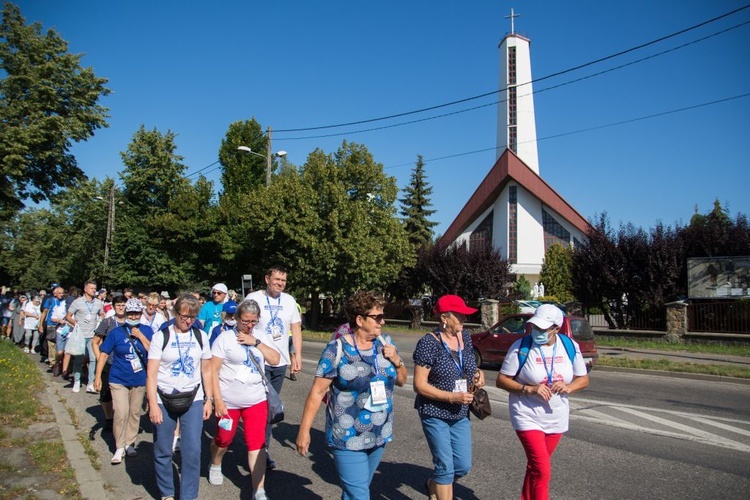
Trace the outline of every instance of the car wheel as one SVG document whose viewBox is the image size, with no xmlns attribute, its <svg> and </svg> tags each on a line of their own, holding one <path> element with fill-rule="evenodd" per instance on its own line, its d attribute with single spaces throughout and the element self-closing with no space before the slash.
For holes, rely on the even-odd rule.
<svg viewBox="0 0 750 500">
<path fill-rule="evenodd" d="M 476 348 L 474 348 L 474 353 L 476 362 L 476 366 L 480 369 L 483 363 L 482 357 L 478 349 Z"/>
</svg>

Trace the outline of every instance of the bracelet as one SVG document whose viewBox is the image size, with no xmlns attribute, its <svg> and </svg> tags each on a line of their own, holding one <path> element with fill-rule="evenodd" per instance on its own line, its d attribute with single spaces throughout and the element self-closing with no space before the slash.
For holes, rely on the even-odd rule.
<svg viewBox="0 0 750 500">
<path fill-rule="evenodd" d="M 524 397 L 526 394 L 526 385 L 522 385 L 521 389 L 521 393 Z"/>
</svg>

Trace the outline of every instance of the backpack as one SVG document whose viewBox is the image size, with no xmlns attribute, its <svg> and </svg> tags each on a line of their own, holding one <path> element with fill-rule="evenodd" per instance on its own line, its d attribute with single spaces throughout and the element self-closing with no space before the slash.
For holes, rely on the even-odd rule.
<svg viewBox="0 0 750 500">
<path fill-rule="evenodd" d="M 516 379 L 520 373 L 528 357 L 528 355 L 532 345 L 532 339 L 530 335 L 527 335 L 521 339 L 521 344 L 518 350 L 519 366 L 517 371 L 513 378 Z M 575 346 L 571 338 L 564 334 L 557 334 L 561 339 L 562 343 L 569 358 L 572 364 L 576 354 Z"/>
<path fill-rule="evenodd" d="M 202 351 L 203 347 L 202 337 L 199 330 L 195 326 L 191 326 L 191 330 L 193 333 Z M 169 328 L 163 329 L 164 339 L 163 343 L 162 350 L 164 350 L 168 344 L 170 335 Z"/>
</svg>

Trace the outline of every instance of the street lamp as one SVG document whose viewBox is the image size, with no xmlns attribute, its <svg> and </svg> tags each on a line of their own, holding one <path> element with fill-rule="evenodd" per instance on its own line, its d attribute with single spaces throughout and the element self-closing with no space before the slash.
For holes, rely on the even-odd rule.
<svg viewBox="0 0 750 500">
<path fill-rule="evenodd" d="M 272 168 L 272 159 L 270 146 L 267 151 L 267 155 L 265 156 L 267 161 L 266 176 L 266 186 L 270 185 L 271 176 Z M 237 150 L 246 152 L 260 157 L 264 157 L 262 154 L 252 151 L 250 147 L 242 145 L 237 148 Z M 286 151 L 281 150 L 275 153 L 275 156 L 281 158 L 287 155 Z"/>
</svg>

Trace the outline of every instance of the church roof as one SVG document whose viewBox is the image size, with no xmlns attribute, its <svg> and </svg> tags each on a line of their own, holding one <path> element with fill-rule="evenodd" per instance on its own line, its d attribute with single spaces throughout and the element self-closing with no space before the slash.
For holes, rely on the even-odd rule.
<svg viewBox="0 0 750 500">
<path fill-rule="evenodd" d="M 442 237 L 440 241 L 451 242 L 455 241 L 462 232 L 494 203 L 509 181 L 513 180 L 536 197 L 544 204 L 566 219 L 571 224 L 585 234 L 591 227 L 587 220 L 582 216 L 548 184 L 510 150 L 506 149 L 483 180 Z"/>
</svg>

